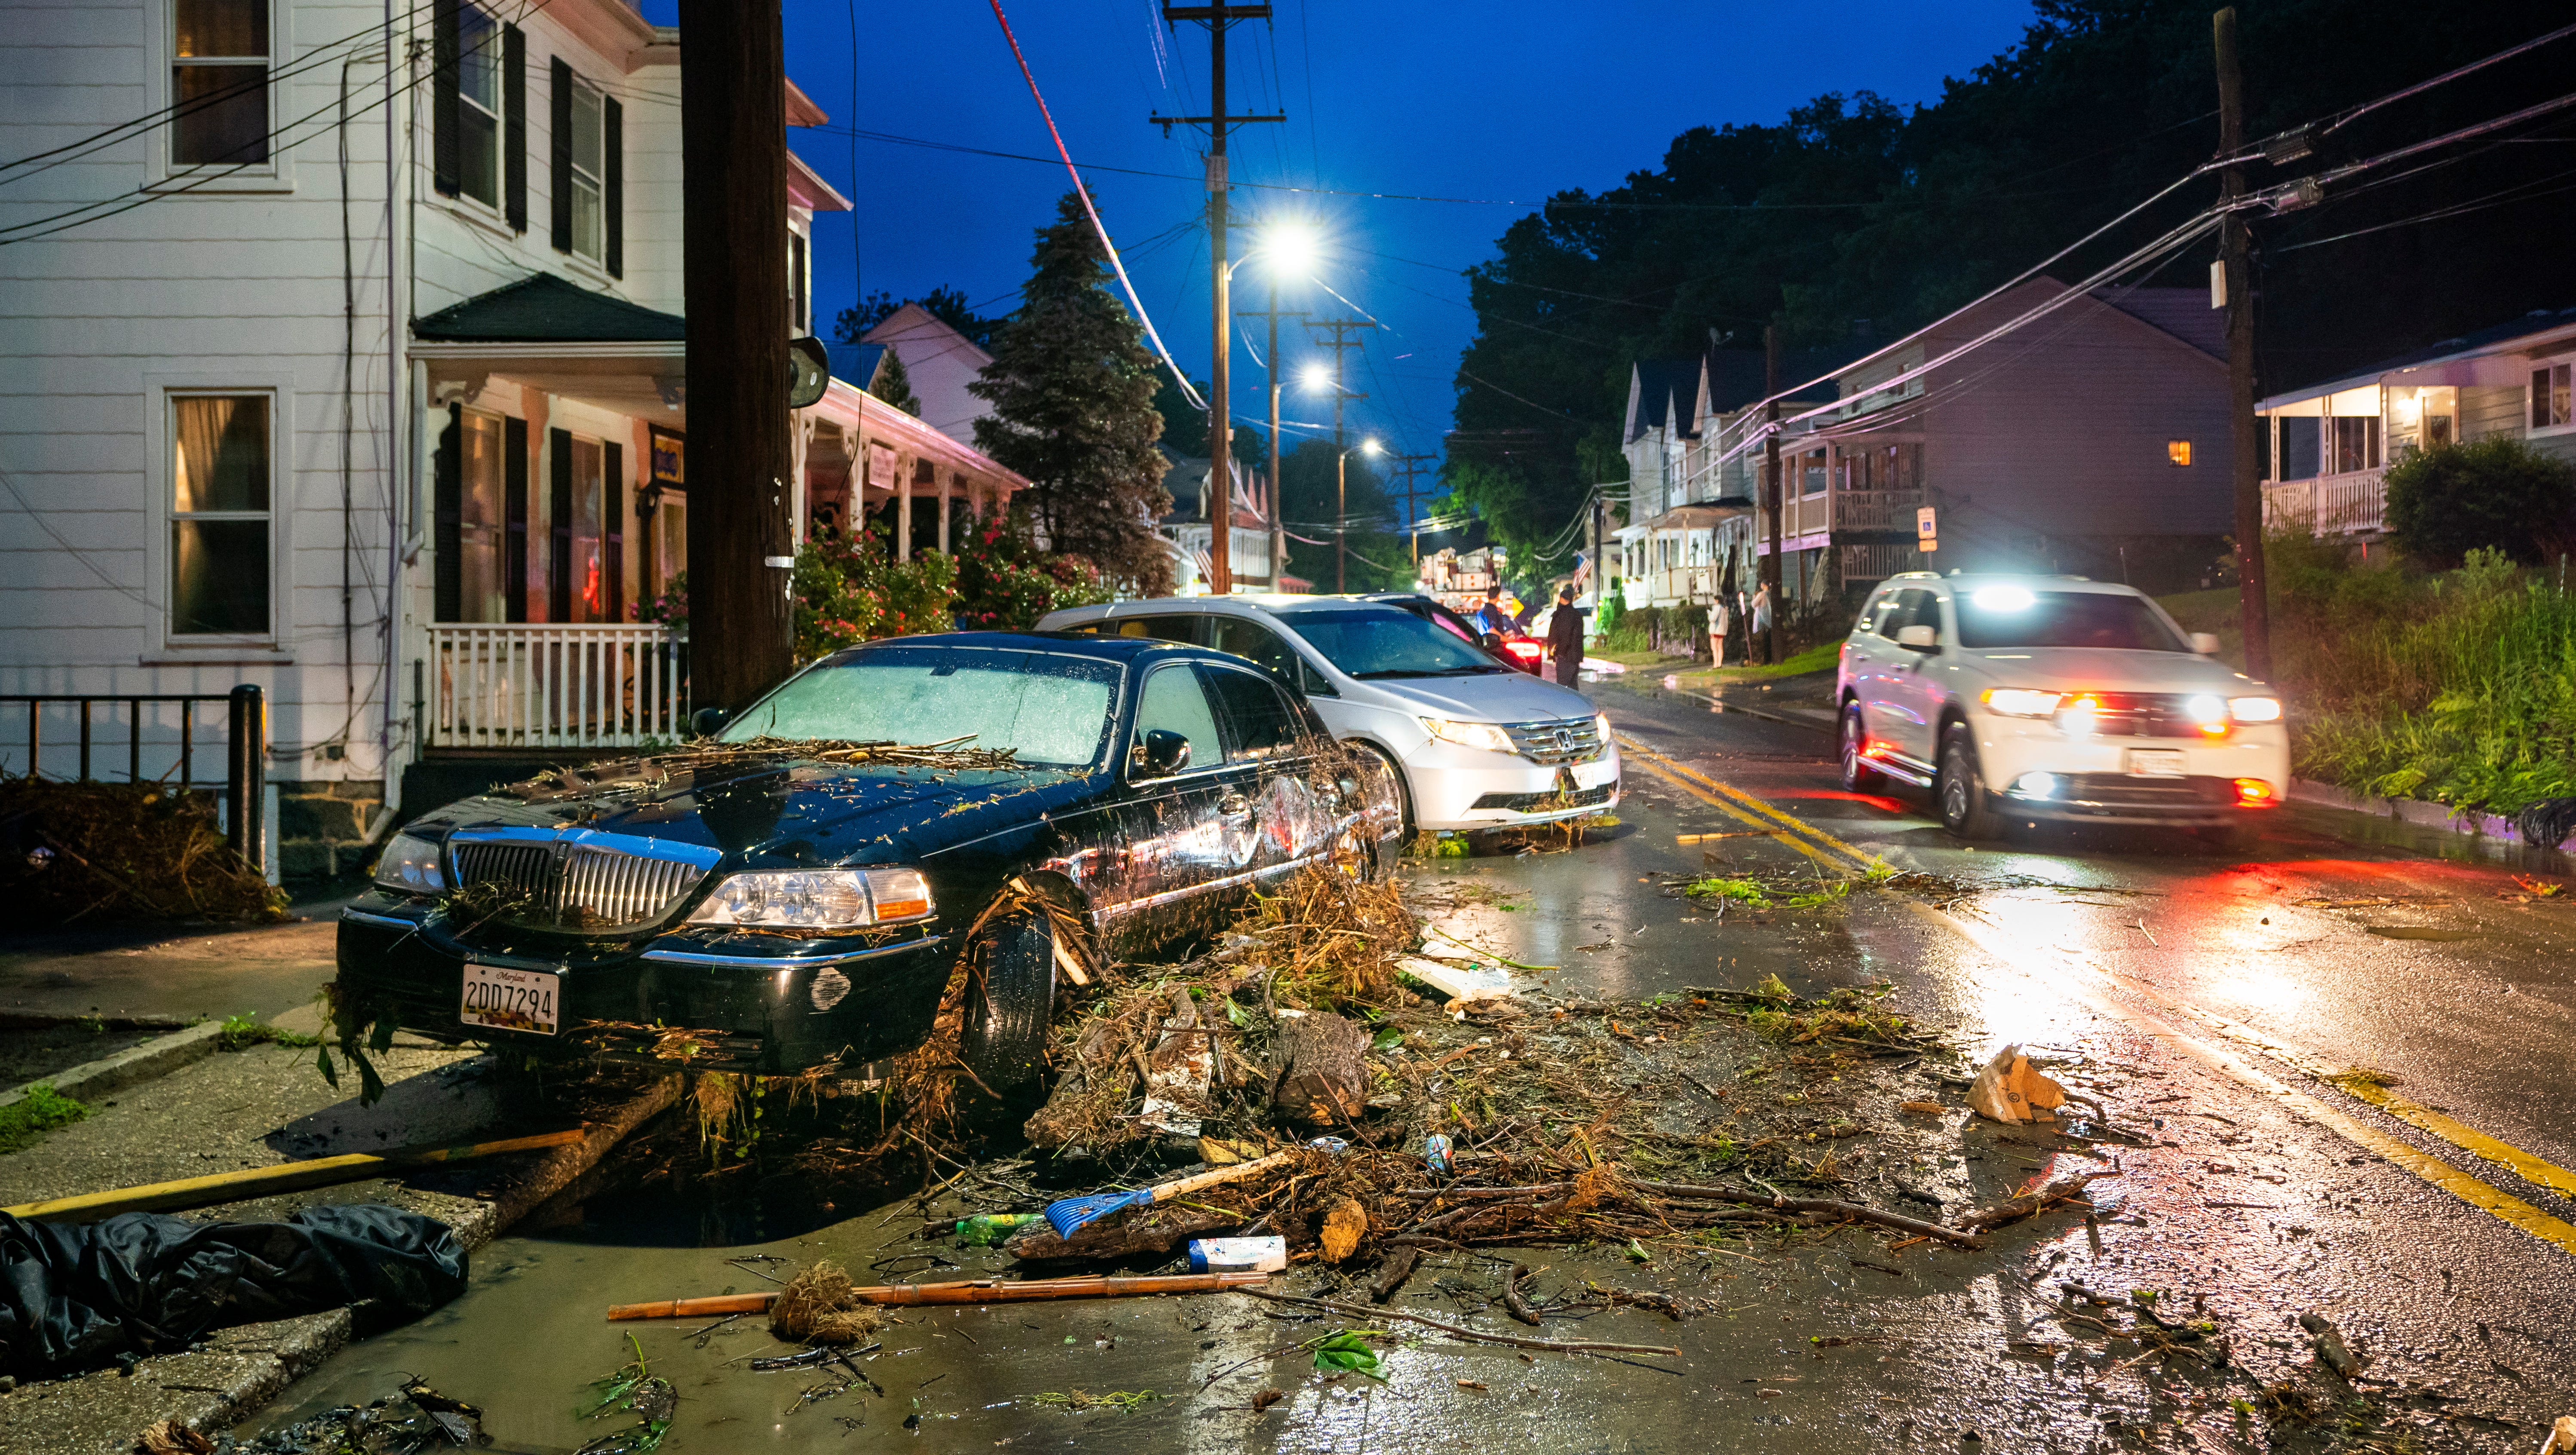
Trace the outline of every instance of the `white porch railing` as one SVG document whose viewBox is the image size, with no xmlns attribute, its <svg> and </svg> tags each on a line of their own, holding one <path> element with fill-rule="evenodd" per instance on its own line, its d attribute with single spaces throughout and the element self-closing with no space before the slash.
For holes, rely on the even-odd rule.
<svg viewBox="0 0 2576 1455">
<path fill-rule="evenodd" d="M 2263 483 L 2263 517 L 2266 528 L 2303 528 L 2318 536 L 2379 533 L 2383 528 L 2385 467 L 2292 481 L 2267 481 Z"/>
<path fill-rule="evenodd" d="M 1647 580 L 1652 602 L 1656 604 L 1689 604 L 1705 602 L 1710 598 L 1716 569 L 1708 564 L 1662 569 L 1649 573 Z"/>
<path fill-rule="evenodd" d="M 440 623 L 430 627 L 427 747 L 516 749 L 620 747 L 686 738 L 686 635 L 665 625 L 624 623 L 588 625 Z"/>
</svg>

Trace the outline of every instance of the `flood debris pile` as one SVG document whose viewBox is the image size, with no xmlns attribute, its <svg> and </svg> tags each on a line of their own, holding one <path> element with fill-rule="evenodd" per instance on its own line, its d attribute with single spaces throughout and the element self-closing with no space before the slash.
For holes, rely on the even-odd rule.
<svg viewBox="0 0 2576 1455">
<path fill-rule="evenodd" d="M 216 818 L 216 794 L 155 783 L 74 783 L 0 774 L 0 899 L 6 900 L 0 923 L 29 927 L 124 919 L 214 922 L 274 922 L 286 919 L 284 894 L 228 845 Z"/>
</svg>

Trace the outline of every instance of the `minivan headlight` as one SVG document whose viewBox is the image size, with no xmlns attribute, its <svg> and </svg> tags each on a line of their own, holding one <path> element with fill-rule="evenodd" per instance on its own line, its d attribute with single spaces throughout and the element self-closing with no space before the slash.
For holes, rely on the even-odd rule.
<svg viewBox="0 0 2576 1455">
<path fill-rule="evenodd" d="M 1517 754 L 1518 750 L 1500 724 L 1473 722 L 1423 716 L 1420 720 L 1434 739 L 1470 748 L 1506 754 Z"/>
<path fill-rule="evenodd" d="M 406 894 L 421 895 L 443 893 L 447 887 L 443 869 L 441 844 L 405 833 L 398 833 L 390 841 L 379 861 L 374 878 L 377 885 Z"/>
<path fill-rule="evenodd" d="M 688 924 L 815 930 L 845 930 L 908 922 L 930 917 L 936 910 L 925 878 L 917 869 L 757 871 L 729 875 L 689 919 Z"/>
</svg>

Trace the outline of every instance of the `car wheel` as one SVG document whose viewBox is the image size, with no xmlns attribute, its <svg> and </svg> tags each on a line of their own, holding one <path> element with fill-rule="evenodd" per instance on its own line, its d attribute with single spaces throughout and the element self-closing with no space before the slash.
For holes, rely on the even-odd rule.
<svg viewBox="0 0 2576 1455">
<path fill-rule="evenodd" d="M 1371 813 L 1391 813 L 1396 820 L 1400 842 L 1408 842 L 1415 831 L 1415 818 L 1408 785 L 1401 769 L 1387 751 L 1370 743 L 1355 740 L 1347 744 L 1360 763 L 1363 799 Z"/>
<path fill-rule="evenodd" d="M 1387 754 L 1369 743 L 1349 743 L 1353 774 L 1358 784 L 1359 821 L 1346 835 L 1355 842 L 1336 852 L 1336 859 L 1367 883 L 1382 883 L 1392 877 L 1404 848 L 1411 840 L 1413 818 L 1402 772 Z"/>
<path fill-rule="evenodd" d="M 1866 742 L 1864 718 L 1860 704 L 1855 700 L 1846 704 L 1841 722 L 1839 748 L 1842 786 L 1845 791 L 1863 793 L 1879 791 L 1883 785 L 1883 776 L 1868 764 L 1863 752 Z"/>
<path fill-rule="evenodd" d="M 1955 836 L 1974 841 L 1991 840 L 1999 835 L 2000 824 L 1979 776 L 1973 740 L 1965 724 L 1951 724 L 1943 734 L 1935 794 L 1944 825 Z"/>
<path fill-rule="evenodd" d="M 1044 909 L 1023 907 L 991 916 L 969 947 L 970 962 L 960 1046 L 960 1059 L 988 1086 L 996 1089 L 1030 1080 L 1042 1072 L 1055 998 L 1055 928 Z"/>
</svg>

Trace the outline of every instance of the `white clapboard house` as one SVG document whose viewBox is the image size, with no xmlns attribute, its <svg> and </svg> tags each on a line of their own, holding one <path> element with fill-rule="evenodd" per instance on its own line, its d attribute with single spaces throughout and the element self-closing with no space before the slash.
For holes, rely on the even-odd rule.
<svg viewBox="0 0 2576 1455">
<path fill-rule="evenodd" d="M 0 0 L 0 631 L 0 699 L 0 728 L 0 770 L 123 776 L 172 777 L 187 737 L 202 781 L 223 708 L 107 700 L 263 689 L 288 875 L 348 872 L 408 795 L 415 812 L 512 770 L 682 734 L 686 642 L 655 608 L 687 561 L 688 475 L 681 238 L 680 37 L 620 0 L 349 6 L 313 0 L 129 0 L 58 6 Z M 903 523 L 902 547 L 944 544 L 951 515 L 1000 504 L 1025 483 L 962 441 L 840 382 L 794 420 L 799 534 L 846 527 L 850 511 L 886 511 Z M 849 202 L 792 159 L 789 208 L 779 225 L 793 280 L 782 324 L 810 332 L 809 221 Z M 824 120 L 791 85 L 785 126 Z"/>
</svg>

